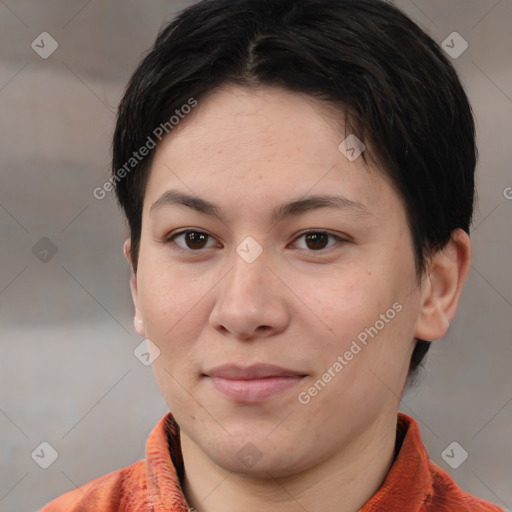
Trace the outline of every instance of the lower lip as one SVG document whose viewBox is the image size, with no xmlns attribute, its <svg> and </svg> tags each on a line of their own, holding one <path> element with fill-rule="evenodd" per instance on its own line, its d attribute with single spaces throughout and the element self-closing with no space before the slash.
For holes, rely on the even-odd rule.
<svg viewBox="0 0 512 512">
<path fill-rule="evenodd" d="M 271 377 L 247 380 L 237 380 L 218 377 L 207 377 L 216 389 L 228 397 L 240 402 L 251 403 L 263 401 L 276 394 L 295 386 L 303 380 L 304 376 L 283 376 L 281 377 Z"/>
</svg>

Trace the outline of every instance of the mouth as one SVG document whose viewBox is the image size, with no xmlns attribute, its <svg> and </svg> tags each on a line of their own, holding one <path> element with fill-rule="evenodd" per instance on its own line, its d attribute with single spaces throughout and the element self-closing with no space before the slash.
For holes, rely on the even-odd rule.
<svg viewBox="0 0 512 512">
<path fill-rule="evenodd" d="M 303 373 L 273 365 L 258 364 L 247 367 L 229 364 L 220 366 L 206 372 L 202 375 L 216 390 L 226 397 L 239 403 L 254 403 L 264 401 L 301 383 L 307 375 Z"/>
</svg>

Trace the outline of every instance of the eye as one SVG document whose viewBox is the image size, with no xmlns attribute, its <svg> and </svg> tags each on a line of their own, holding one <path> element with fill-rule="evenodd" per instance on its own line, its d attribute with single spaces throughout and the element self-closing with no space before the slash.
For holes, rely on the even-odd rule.
<svg viewBox="0 0 512 512">
<path fill-rule="evenodd" d="M 305 246 L 298 248 L 304 249 L 308 249 L 314 251 L 319 251 L 327 249 L 334 245 L 338 242 L 344 240 L 340 237 L 324 231 L 309 231 L 301 234 L 296 240 L 304 240 Z M 329 238 L 334 239 L 335 242 L 327 246 Z"/>
<path fill-rule="evenodd" d="M 215 241 L 210 235 L 202 231 L 189 229 L 170 234 L 165 240 L 165 244 L 172 244 L 177 246 L 178 250 L 189 251 L 199 251 L 206 248 L 215 247 Z M 302 245 L 295 241 L 294 245 L 301 249 L 318 252 L 328 249 L 340 242 L 345 241 L 341 237 L 324 231 L 309 231 L 301 234 L 296 240 L 303 241 Z M 329 244 L 329 239 L 333 242 Z"/>
<path fill-rule="evenodd" d="M 164 242 L 174 244 L 183 250 L 191 250 L 195 251 L 214 246 L 215 244 L 207 246 L 207 244 L 209 237 L 213 241 L 212 237 L 206 233 L 195 230 L 185 230 L 169 235 Z M 181 243 L 177 242 L 179 239 Z"/>
</svg>

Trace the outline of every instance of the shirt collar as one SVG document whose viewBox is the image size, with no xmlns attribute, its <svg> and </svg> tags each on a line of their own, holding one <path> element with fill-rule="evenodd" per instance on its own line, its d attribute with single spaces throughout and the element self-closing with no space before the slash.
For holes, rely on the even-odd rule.
<svg viewBox="0 0 512 512">
<path fill-rule="evenodd" d="M 419 510 L 423 504 L 431 499 L 433 492 L 432 477 L 429 470 L 428 456 L 421 439 L 419 427 L 414 419 L 399 412 L 397 418 L 397 436 L 396 445 L 398 453 L 381 487 L 360 510 L 360 512 L 382 512 L 389 511 L 398 512 L 402 511 L 413 512 Z M 148 497 L 155 512 L 188 512 L 189 508 L 181 486 L 184 468 L 180 440 L 180 429 L 172 414 L 169 413 L 160 420 L 151 433 L 146 444 L 146 457 Z"/>
<path fill-rule="evenodd" d="M 399 412 L 397 419 L 397 437 L 396 444 L 399 450 L 394 462 L 380 488 L 358 512 L 379 512 L 392 511 L 397 512 L 402 511 L 412 512 L 419 511 L 424 504 L 430 501 L 433 495 L 433 480 L 430 472 L 428 455 L 421 439 L 419 426 L 413 418 Z"/>
<path fill-rule="evenodd" d="M 146 444 L 146 457 L 148 497 L 155 512 L 188 512 L 189 508 L 182 490 L 180 480 L 183 476 L 183 460 L 180 439 L 180 429 L 172 414 L 169 413 L 160 420 L 151 433 Z"/>
</svg>

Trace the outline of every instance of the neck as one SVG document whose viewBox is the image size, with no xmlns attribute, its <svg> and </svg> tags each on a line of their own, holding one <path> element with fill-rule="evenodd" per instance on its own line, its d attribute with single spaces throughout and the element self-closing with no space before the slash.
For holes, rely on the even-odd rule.
<svg viewBox="0 0 512 512">
<path fill-rule="evenodd" d="M 181 443 L 185 469 L 183 490 L 189 505 L 199 512 L 237 512 L 241 510 L 252 512 L 264 510 L 270 512 L 296 512 L 301 509 L 310 512 L 333 510 L 340 512 L 357 512 L 381 486 L 393 462 L 396 438 L 396 416 L 379 418 L 374 424 L 350 444 L 320 463 L 300 473 L 276 478 L 269 474 L 267 478 L 255 478 L 248 474 L 235 473 L 219 466 L 205 454 L 203 450 L 182 431 Z"/>
</svg>

